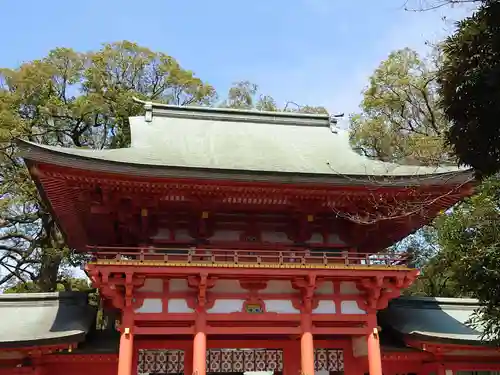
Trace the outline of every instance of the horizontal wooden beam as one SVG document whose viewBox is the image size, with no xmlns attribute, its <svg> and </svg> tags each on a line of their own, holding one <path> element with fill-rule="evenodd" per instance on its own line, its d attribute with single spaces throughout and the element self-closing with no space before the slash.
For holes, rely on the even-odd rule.
<svg viewBox="0 0 500 375">
<path fill-rule="evenodd" d="M 367 335 L 370 331 L 368 327 L 312 327 L 312 335 Z"/>
<path fill-rule="evenodd" d="M 239 335 L 243 334 L 254 335 L 264 335 L 263 340 L 268 340 L 270 339 L 268 335 L 296 335 L 301 333 L 301 327 L 277 327 L 273 326 L 267 327 L 214 327 L 208 326 L 206 329 L 206 333 L 209 335 L 217 334 L 218 335 Z"/>
<path fill-rule="evenodd" d="M 191 275 L 198 275 L 202 272 L 214 276 L 232 278 L 240 278 L 244 269 L 245 276 L 253 276 L 279 279 L 284 278 L 304 277 L 313 274 L 317 277 L 321 277 L 339 281 L 351 281 L 361 277 L 374 277 L 378 276 L 393 277 L 400 276 L 405 274 L 409 277 L 416 277 L 418 274 L 418 270 L 405 267 L 395 266 L 366 266 L 362 265 L 354 266 L 321 267 L 273 268 L 269 268 L 260 266 L 252 267 L 236 267 L 228 263 L 222 267 L 194 267 L 187 264 L 183 265 L 169 264 L 158 262 L 158 264 L 153 264 L 125 261 L 101 261 L 88 263 L 86 267 L 88 271 L 96 268 L 105 273 L 122 273 L 131 272 L 140 275 L 146 275 L 151 278 L 158 277 L 185 277 Z"/>
<path fill-rule="evenodd" d="M 268 335 L 299 335 L 303 332 L 300 327 L 279 327 L 273 326 L 257 327 L 253 326 L 223 327 L 215 327 L 208 325 L 205 331 L 207 335 L 265 335 L 264 339 L 269 340 Z M 133 332 L 137 335 L 194 335 L 196 329 L 194 327 L 135 327 Z M 364 335 L 370 332 L 367 327 L 330 327 L 326 328 L 320 327 L 313 327 L 312 331 L 313 335 Z"/>
<path fill-rule="evenodd" d="M 134 327 L 133 331 L 135 335 L 194 335 L 195 331 L 194 325 L 193 327 Z"/>
</svg>

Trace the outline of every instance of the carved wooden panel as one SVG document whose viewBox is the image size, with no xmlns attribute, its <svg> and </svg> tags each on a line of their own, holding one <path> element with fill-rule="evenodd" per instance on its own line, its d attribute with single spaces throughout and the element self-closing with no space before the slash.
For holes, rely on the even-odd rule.
<svg viewBox="0 0 500 375">
<path fill-rule="evenodd" d="M 208 351 L 207 356 L 207 372 L 226 373 L 234 373 L 250 371 L 270 371 L 281 372 L 283 369 L 283 354 L 282 350 L 262 349 L 213 349 Z"/>
<path fill-rule="evenodd" d="M 172 374 L 179 374 L 184 372 L 184 351 L 178 350 L 163 350 L 159 349 L 155 350 L 146 350 L 140 349 L 139 352 L 137 373 L 140 375 Z"/>
<path fill-rule="evenodd" d="M 343 351 L 340 349 L 315 349 L 314 357 L 315 359 L 315 370 L 319 371 L 323 370 L 332 372 L 337 371 L 344 371 L 344 362 Z"/>
</svg>

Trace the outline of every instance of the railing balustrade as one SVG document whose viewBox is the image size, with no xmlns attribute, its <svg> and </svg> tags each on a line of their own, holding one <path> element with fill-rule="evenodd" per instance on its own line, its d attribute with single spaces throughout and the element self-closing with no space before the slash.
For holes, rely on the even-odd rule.
<svg viewBox="0 0 500 375">
<path fill-rule="evenodd" d="M 346 266 L 406 266 L 407 258 L 406 254 L 396 253 L 362 253 L 346 250 L 331 251 L 289 249 L 283 250 L 241 249 L 228 249 L 196 247 L 187 248 L 127 247 L 88 247 L 89 252 L 94 260 L 108 260 L 150 262 L 162 262 L 166 265 L 171 264 L 185 263 L 194 265 L 201 264 L 208 266 L 226 264 L 266 266 L 274 265 L 279 266 L 293 265 L 314 266 L 326 266 L 342 264 Z"/>
</svg>

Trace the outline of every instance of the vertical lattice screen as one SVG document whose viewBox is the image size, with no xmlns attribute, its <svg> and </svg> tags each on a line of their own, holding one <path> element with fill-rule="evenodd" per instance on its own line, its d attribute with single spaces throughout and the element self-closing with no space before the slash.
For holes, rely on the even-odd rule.
<svg viewBox="0 0 500 375">
<path fill-rule="evenodd" d="M 262 349 L 213 349 L 208 351 L 207 356 L 207 372 L 228 373 L 235 372 L 258 371 L 270 371 L 281 372 L 283 368 L 283 355 L 282 350 Z"/>
<path fill-rule="evenodd" d="M 283 372 L 283 352 L 279 349 L 212 349 L 207 351 L 207 372 L 224 373 L 242 373 L 246 371 L 266 371 Z M 138 367 L 137 371 L 138 375 L 173 374 L 179 374 L 184 372 L 184 352 L 180 350 L 143 350 L 139 350 Z M 315 349 L 315 370 L 319 371 L 323 370 L 333 372 L 344 371 L 344 365 L 343 351 L 338 349 Z"/>
<path fill-rule="evenodd" d="M 184 352 L 180 350 L 143 350 L 139 350 L 138 367 L 137 371 L 138 375 L 157 374 L 178 374 L 184 372 Z"/>
<path fill-rule="evenodd" d="M 344 362 L 343 351 L 339 349 L 315 349 L 315 370 L 319 371 L 323 370 L 332 372 L 337 371 L 344 371 Z"/>
</svg>

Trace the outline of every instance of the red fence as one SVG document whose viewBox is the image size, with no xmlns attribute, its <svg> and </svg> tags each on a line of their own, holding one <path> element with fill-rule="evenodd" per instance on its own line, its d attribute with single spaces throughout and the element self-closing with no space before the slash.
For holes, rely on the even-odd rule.
<svg viewBox="0 0 500 375">
<path fill-rule="evenodd" d="M 308 265 L 325 266 L 342 264 L 347 266 L 351 265 L 362 266 L 406 266 L 407 258 L 406 254 L 370 253 L 360 253 L 349 251 L 341 251 L 297 250 L 293 249 L 276 251 L 257 249 L 235 249 L 191 248 L 159 248 L 89 247 L 89 253 L 92 254 L 94 260 L 103 259 L 110 260 L 150 262 L 164 262 L 166 266 L 170 263 L 183 263 L 202 264 L 208 266 L 212 265 L 216 266 L 221 264 L 258 265 L 264 266 L 269 265 L 279 266 Z"/>
</svg>

